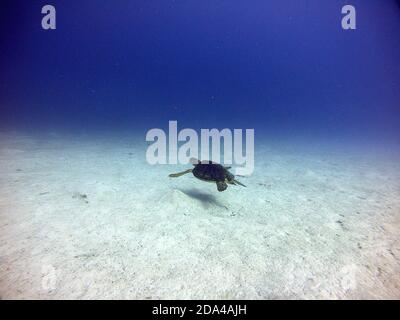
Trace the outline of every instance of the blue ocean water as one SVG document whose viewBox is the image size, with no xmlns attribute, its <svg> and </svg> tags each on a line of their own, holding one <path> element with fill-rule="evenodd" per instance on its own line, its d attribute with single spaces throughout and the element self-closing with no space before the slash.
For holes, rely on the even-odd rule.
<svg viewBox="0 0 400 320">
<path fill-rule="evenodd" d="M 56 9 L 56 30 L 43 30 L 41 25 L 43 1 L 3 1 L 1 5 L 0 34 L 0 124 L 2 128 L 35 129 L 98 130 L 102 132 L 115 132 L 123 128 L 143 134 L 150 128 L 168 128 L 168 120 L 177 120 L 180 127 L 203 128 L 255 128 L 259 138 L 281 134 L 288 137 L 307 136 L 331 138 L 336 137 L 385 140 L 390 139 L 398 140 L 400 128 L 400 44 L 398 35 L 400 30 L 400 7 L 397 1 L 352 0 L 351 4 L 356 8 L 357 30 L 343 30 L 341 25 L 343 1 L 294 0 L 272 1 L 93 1 L 54 1 L 50 2 Z"/>
<path fill-rule="evenodd" d="M 398 299 L 400 295 L 399 261 L 400 197 L 400 2 L 392 0 L 250 0 L 118 0 L 45 1 L 1 0 L 0 11 L 0 299 Z M 247 161 L 227 163 L 239 184 L 219 166 L 212 166 L 203 175 L 193 176 L 192 164 L 170 161 L 164 165 L 149 162 L 147 134 L 154 128 L 164 129 L 170 143 L 168 125 L 175 120 L 180 129 L 254 129 L 254 153 L 246 151 L 250 140 L 243 141 Z M 42 29 L 42 7 L 50 4 L 56 9 L 56 29 Z M 355 10 L 355 29 L 343 30 L 343 6 L 352 5 Z M 172 143 L 168 144 L 168 160 L 177 155 Z M 223 165 L 230 154 L 223 148 Z"/>
</svg>

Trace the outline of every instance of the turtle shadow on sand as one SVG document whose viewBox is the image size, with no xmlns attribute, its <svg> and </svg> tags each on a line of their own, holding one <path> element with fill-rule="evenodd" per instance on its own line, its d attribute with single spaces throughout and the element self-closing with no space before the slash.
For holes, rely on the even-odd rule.
<svg viewBox="0 0 400 320">
<path fill-rule="evenodd" d="M 214 195 L 200 191 L 200 190 L 194 188 L 190 189 L 177 189 L 189 197 L 197 200 L 200 201 L 205 208 L 209 208 L 211 206 L 216 206 L 221 208 L 228 209 L 227 207 L 218 201 Z"/>
</svg>

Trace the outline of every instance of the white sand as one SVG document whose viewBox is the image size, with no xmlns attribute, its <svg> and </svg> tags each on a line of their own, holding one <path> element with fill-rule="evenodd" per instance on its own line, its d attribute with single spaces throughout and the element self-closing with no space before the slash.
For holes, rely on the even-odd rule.
<svg viewBox="0 0 400 320">
<path fill-rule="evenodd" d="M 253 176 L 239 179 L 249 187 L 231 187 L 219 194 L 214 185 L 202 182 L 189 175 L 174 179 L 166 177 L 169 173 L 184 170 L 185 166 L 149 166 L 145 160 L 145 145 L 143 137 L 107 138 L 48 136 L 38 137 L 2 132 L 0 144 L 0 298 L 77 299 L 188 299 L 277 299 L 282 298 L 297 299 L 400 298 L 400 156 L 389 150 L 355 150 L 339 146 L 317 146 L 286 142 L 282 145 L 256 142 L 256 169 Z"/>
</svg>

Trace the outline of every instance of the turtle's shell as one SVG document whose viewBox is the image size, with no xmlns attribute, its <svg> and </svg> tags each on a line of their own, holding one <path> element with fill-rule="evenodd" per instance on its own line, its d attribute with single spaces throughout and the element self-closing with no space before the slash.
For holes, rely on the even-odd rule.
<svg viewBox="0 0 400 320">
<path fill-rule="evenodd" d="M 200 164 L 195 165 L 192 172 L 195 177 L 202 180 L 220 182 L 233 179 L 233 175 L 224 167 L 222 165 L 214 163 L 198 163 Z"/>
</svg>

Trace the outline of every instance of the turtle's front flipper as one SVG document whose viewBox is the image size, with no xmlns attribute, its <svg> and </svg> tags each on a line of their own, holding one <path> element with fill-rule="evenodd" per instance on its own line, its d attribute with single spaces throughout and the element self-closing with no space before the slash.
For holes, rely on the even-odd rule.
<svg viewBox="0 0 400 320">
<path fill-rule="evenodd" d="M 192 172 L 192 169 L 187 169 L 189 170 L 186 170 L 182 172 L 171 174 L 170 173 L 169 177 L 179 177 L 185 174 Z"/>
<path fill-rule="evenodd" d="M 218 192 L 219 190 L 220 192 L 226 190 L 228 186 L 225 182 L 221 181 L 216 183 L 217 185 Z"/>
</svg>

